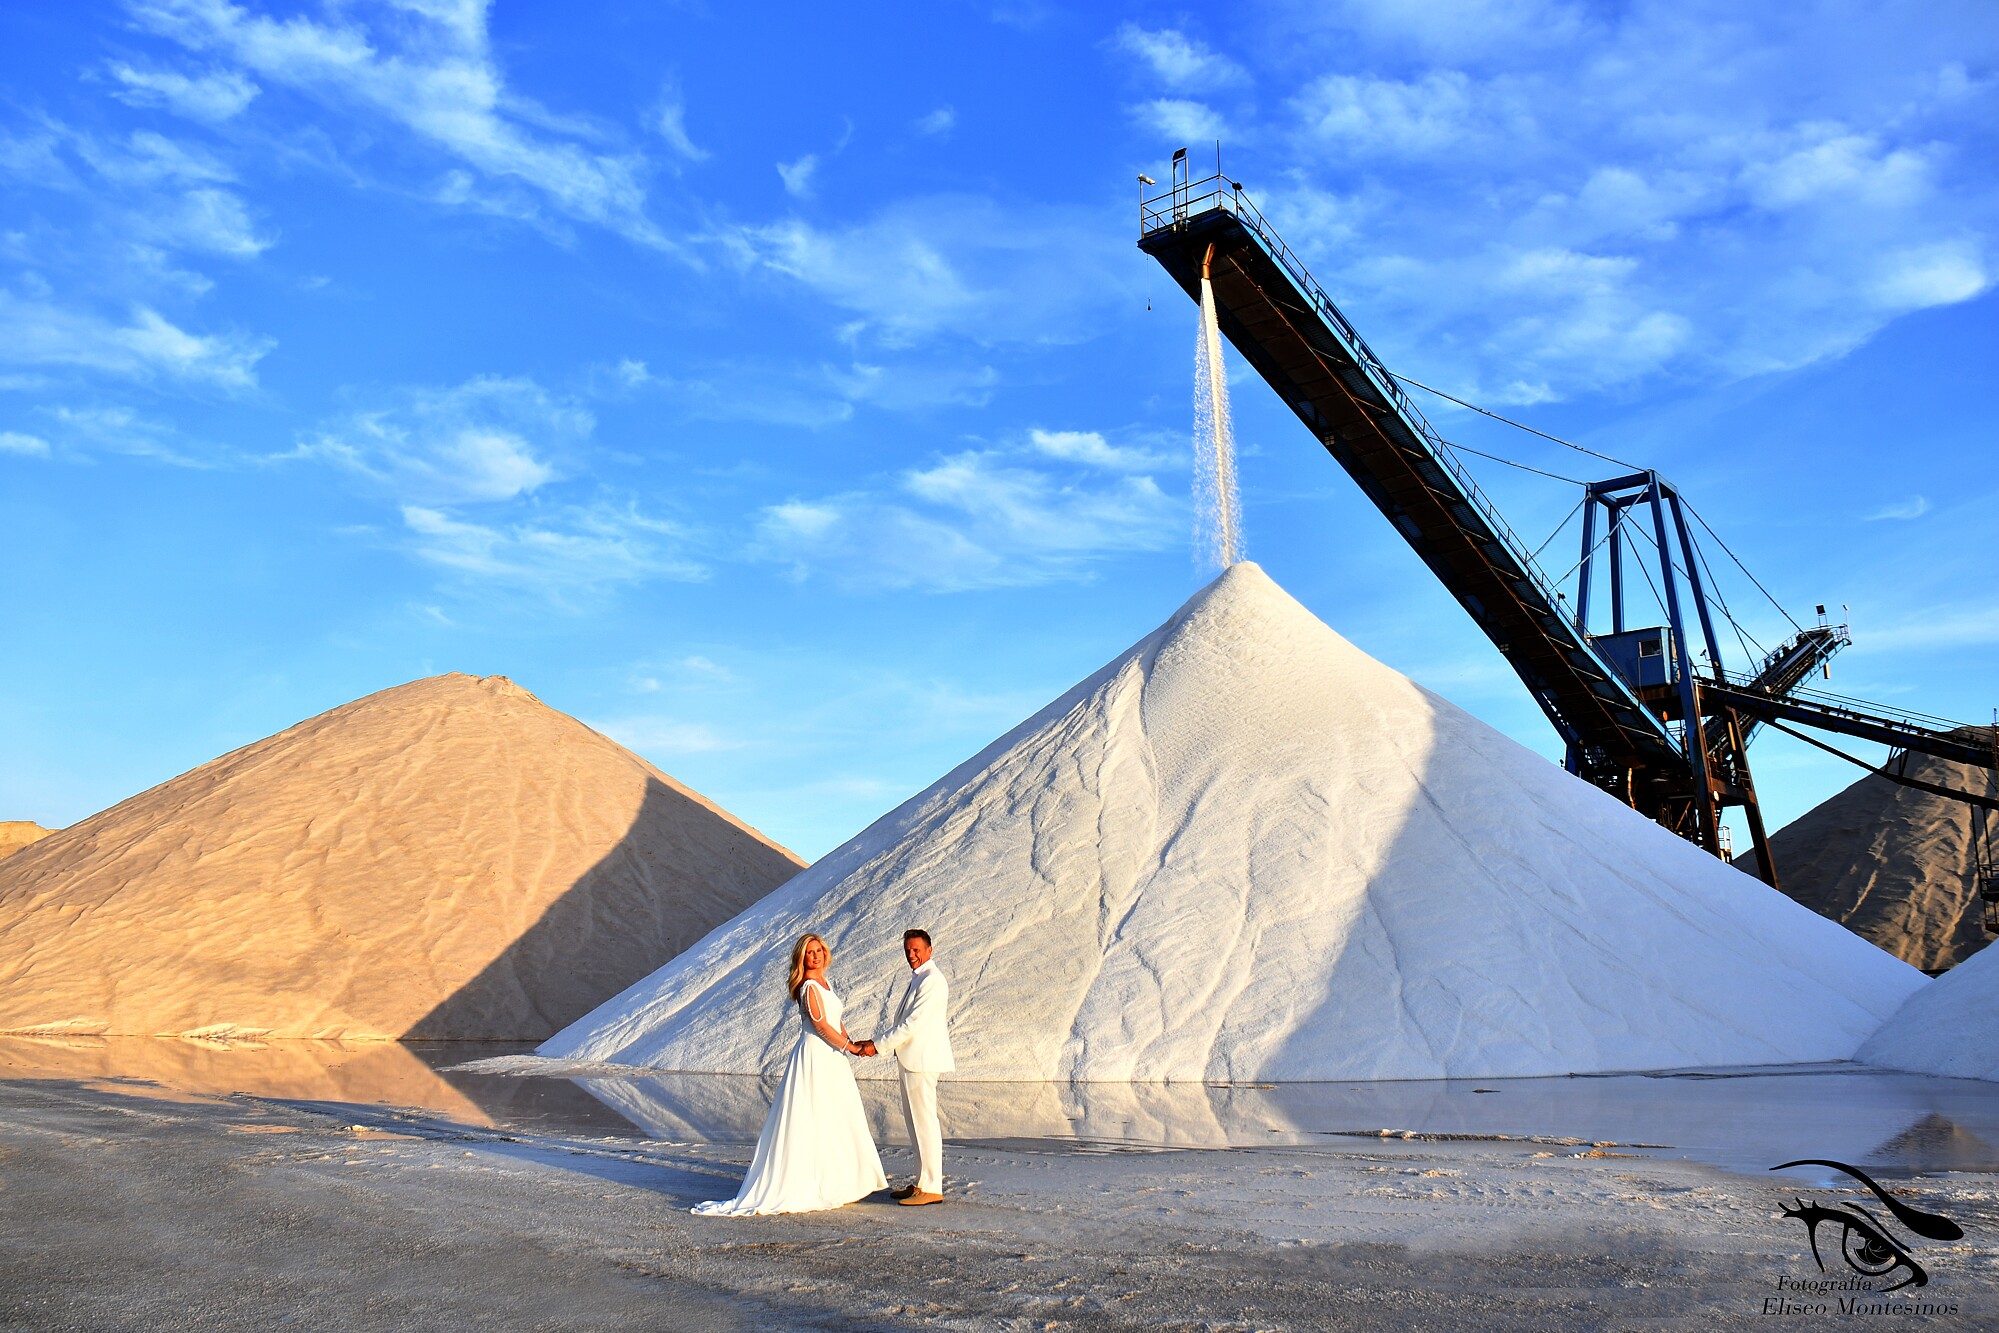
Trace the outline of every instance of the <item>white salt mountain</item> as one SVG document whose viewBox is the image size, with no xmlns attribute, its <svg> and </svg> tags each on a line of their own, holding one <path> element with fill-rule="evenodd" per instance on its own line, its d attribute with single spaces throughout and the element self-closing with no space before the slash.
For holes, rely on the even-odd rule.
<svg viewBox="0 0 1999 1333">
<path fill-rule="evenodd" d="M 1999 1026 L 1993 1019 L 1999 1012 L 1999 949 L 1984 949 L 1918 991 L 1858 1050 L 1858 1060 L 1883 1067 L 1947 1076 L 1999 1081 Z"/>
<path fill-rule="evenodd" d="M 507 680 L 451 674 L 402 685 L 340 707 L 201 766 L 0 861 L 0 1031 L 351 1038 L 542 1039 L 642 977 L 798 871 L 798 859 L 649 764 Z"/>
<path fill-rule="evenodd" d="M 870 1035 L 901 978 L 900 932 L 927 927 L 950 980 L 958 1078 L 998 1080 L 1324 1080 L 1524 1075 L 1845 1058 L 1924 979 L 1920 973 L 1667 832 L 1352 647 L 1248 563 L 1234 565 L 1155 632 L 1016 729 L 646 979 L 542 1045 L 541 1056 L 692 1071 L 753 1072 L 773 1068 L 794 1036 L 782 990 L 790 945 L 806 930 L 826 936 L 855 1035 Z"/>
</svg>

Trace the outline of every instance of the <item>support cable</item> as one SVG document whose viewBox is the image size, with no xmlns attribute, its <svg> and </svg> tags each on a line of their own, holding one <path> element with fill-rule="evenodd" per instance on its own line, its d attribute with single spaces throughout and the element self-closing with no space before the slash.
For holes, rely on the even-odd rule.
<svg viewBox="0 0 1999 1333">
<path fill-rule="evenodd" d="M 1707 587 L 1711 589 L 1717 605 L 1735 633 L 1746 659 L 1753 661 L 1758 657 L 1768 657 L 1768 651 L 1741 623 L 1733 614 L 1726 602 L 1712 566 L 1698 542 L 1690 542 L 1701 565 L 1707 576 Z M 1754 655 L 1750 651 L 1752 644 L 1755 650 Z"/>
<path fill-rule="evenodd" d="M 1974 824 L 1983 824 L 1976 813 L 1977 809 L 1992 810 L 1999 809 L 1999 799 L 1979 793 L 1911 778 L 1904 773 L 1891 772 L 1886 763 L 1877 767 L 1849 753 L 1774 719 L 1763 719 L 1764 724 L 1847 761 L 1891 782 L 1944 797 L 1963 801 L 1974 808 L 1973 817 Z"/>
<path fill-rule="evenodd" d="M 1547 478 L 1582 487 L 1587 487 L 1588 483 L 1579 479 L 1557 474 L 1461 444 L 1440 439 L 1437 441 L 1453 452 L 1467 453 Z"/>
<path fill-rule="evenodd" d="M 1546 539 L 1529 556 L 1530 563 L 1536 561 L 1541 553 L 1561 534 L 1587 501 L 1586 494 L 1564 517 Z"/>
<path fill-rule="evenodd" d="M 1557 587 L 1566 582 L 1570 576 L 1576 573 L 1584 562 L 1592 556 L 1607 543 L 1611 535 L 1611 525 L 1607 524 L 1604 532 L 1588 550 L 1554 582 Z"/>
<path fill-rule="evenodd" d="M 1633 562 L 1639 570 L 1660 609 L 1662 617 L 1670 621 L 1671 617 L 1659 588 L 1651 580 L 1646 560 L 1639 560 Z M 1639 536 L 1649 543 L 1654 550 L 1658 549 L 1656 540 L 1649 534 L 1645 532 L 1642 524 L 1633 523 L 1628 526 Z M 1677 565 L 1673 565 L 1673 569 L 1677 571 Z M 1670 556 L 1666 563 L 1671 564 Z"/>
<path fill-rule="evenodd" d="M 1382 367 L 1383 371 L 1396 381 L 1424 391 L 1489 418 L 1570 449 L 1637 472 L 1647 470 L 1636 465 L 1540 430 L 1474 404 L 1419 381 Z M 1804 628 L 1753 574 L 1700 513 L 1682 495 L 1681 502 L 1749 580 L 1796 631 L 1802 633 Z M 1455 444 L 1451 446 L 1511 466 L 1574 484 L 1586 484 Z M 1740 632 L 1740 625 L 1731 616 L 1730 621 Z"/>
<path fill-rule="evenodd" d="M 1490 411 L 1409 377 L 1384 369 L 1385 373 L 1397 381 L 1412 386 L 1495 420 L 1571 449 L 1637 472 L 1646 470 L 1636 465 L 1582 446 Z"/>
<path fill-rule="evenodd" d="M 1424 391 L 1489 418 L 1570 449 L 1637 472 L 1646 470 L 1639 466 L 1547 433 L 1383 367 L 1384 372 L 1396 381 Z M 1737 567 L 1797 632 L 1803 633 L 1803 627 L 1748 568 L 1693 505 L 1681 495 L 1680 502 Z M 1715 602 L 1735 633 L 1746 657 L 1750 655 L 1750 645 L 1754 643 L 1756 656 L 1768 656 L 1768 652 L 1729 610 L 1710 563 L 1698 543 L 1692 543 L 1701 568 L 1705 569 Z M 1438 442 L 1454 452 L 1466 453 L 1557 481 L 1587 487 L 1588 483 L 1439 438 Z M 1574 509 L 1535 551 L 1529 561 L 1538 557 L 1574 516 Z M 1642 562 L 1639 567 L 1655 600 L 1664 613 L 1664 603 Z M 1557 586 L 1568 579 L 1583 563 L 1581 559 L 1556 581 Z M 1676 572 L 1684 572 L 1674 558 L 1662 552 L 1662 556 Z M 1608 540 L 1609 531 L 1584 558 Z M 1633 532 L 1644 536 L 1643 528 L 1633 524 Z M 1656 551 L 1658 543 L 1646 537 Z"/>
<path fill-rule="evenodd" d="M 1699 512 L 1682 495 L 1681 502 L 1688 512 L 1692 513 L 1703 529 L 1714 538 L 1731 560 L 1784 617 L 1797 632 L 1802 633 L 1804 629 L 1763 585 L 1755 577 Z"/>
</svg>

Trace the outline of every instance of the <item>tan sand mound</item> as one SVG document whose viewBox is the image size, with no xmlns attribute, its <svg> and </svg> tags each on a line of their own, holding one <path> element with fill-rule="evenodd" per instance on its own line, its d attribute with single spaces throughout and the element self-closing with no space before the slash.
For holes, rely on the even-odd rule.
<svg viewBox="0 0 1999 1333">
<path fill-rule="evenodd" d="M 4 858 L 29 846 L 57 831 L 46 828 L 33 821 L 0 821 L 0 858 Z"/>
<path fill-rule="evenodd" d="M 670 958 L 799 870 L 799 859 L 649 764 L 503 678 L 449 674 L 381 691 L 224 756 L 39 842 L 0 864 L 0 1031 L 359 1038 L 539 1039 L 551 1034 Z"/>
<path fill-rule="evenodd" d="M 1792 898 L 1919 968 L 1934 972 L 1960 964 L 1988 942 L 1972 867 L 1972 806 L 1868 775 L 1784 827 L 1771 838 L 1781 887 Z M 1988 795 L 1999 795 L 1993 772 L 1933 757 L 1914 756 L 1907 775 L 1923 781 Z M 1737 866 L 1754 874 L 1753 856 L 1738 857 Z"/>
</svg>

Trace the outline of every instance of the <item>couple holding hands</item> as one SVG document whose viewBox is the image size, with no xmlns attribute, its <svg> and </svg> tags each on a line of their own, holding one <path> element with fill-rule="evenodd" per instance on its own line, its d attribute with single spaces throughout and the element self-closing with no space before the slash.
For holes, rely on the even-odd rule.
<svg viewBox="0 0 1999 1333">
<path fill-rule="evenodd" d="M 894 1054 L 900 1065 L 902 1105 L 920 1167 L 913 1185 L 891 1192 L 903 1206 L 923 1205 L 942 1201 L 942 1141 L 937 1109 L 937 1078 L 954 1069 L 946 1016 L 948 985 L 933 958 L 929 933 L 915 928 L 904 933 L 903 949 L 912 974 L 891 1028 L 872 1040 L 851 1039 L 841 1023 L 843 1004 L 825 979 L 831 951 L 818 934 L 804 934 L 793 948 L 788 984 L 801 1027 L 742 1186 L 734 1198 L 700 1204 L 691 1211 L 701 1215 L 728 1216 L 810 1211 L 839 1207 L 888 1187 L 879 1156 L 870 1134 L 853 1071 L 841 1054 L 860 1057 Z"/>
</svg>

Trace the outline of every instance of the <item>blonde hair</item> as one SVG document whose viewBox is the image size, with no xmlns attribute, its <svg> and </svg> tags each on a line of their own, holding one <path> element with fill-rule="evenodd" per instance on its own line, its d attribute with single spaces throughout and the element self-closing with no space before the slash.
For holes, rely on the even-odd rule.
<svg viewBox="0 0 1999 1333">
<path fill-rule="evenodd" d="M 805 978 L 806 970 L 804 960 L 805 951 L 809 944 L 817 941 L 826 951 L 829 966 L 831 953 L 823 938 L 813 933 L 806 933 L 796 943 L 792 951 L 788 982 L 788 991 L 793 1000 L 798 1000 Z"/>
</svg>

